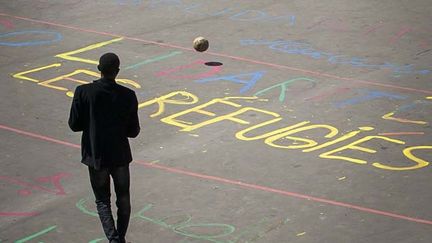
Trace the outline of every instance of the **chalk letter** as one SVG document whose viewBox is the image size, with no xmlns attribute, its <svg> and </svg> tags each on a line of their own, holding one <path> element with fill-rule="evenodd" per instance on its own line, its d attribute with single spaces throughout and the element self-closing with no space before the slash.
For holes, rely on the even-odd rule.
<svg viewBox="0 0 432 243">
<path fill-rule="evenodd" d="M 333 154 L 345 150 L 349 149 L 353 150 L 357 150 L 369 153 L 376 153 L 376 151 L 375 150 L 363 147 L 357 145 L 375 138 L 380 139 L 399 144 L 405 144 L 405 142 L 400 140 L 392 139 L 382 136 L 367 136 L 361 139 L 360 139 L 342 147 L 323 153 L 318 156 L 322 158 L 337 159 L 345 160 L 347 161 L 360 164 L 367 164 L 367 161 L 348 157 L 332 155 Z"/>
<path fill-rule="evenodd" d="M 26 80 L 38 83 L 41 80 L 39 80 L 25 76 L 23 75 L 31 73 L 36 72 L 47 69 L 54 67 L 58 67 L 62 65 L 59 63 L 55 63 L 53 64 L 41 67 L 26 71 L 18 73 L 12 75 L 14 78 Z"/>
<path fill-rule="evenodd" d="M 311 125 L 298 128 L 281 133 L 270 137 L 266 139 L 265 140 L 264 142 L 268 145 L 279 148 L 293 149 L 306 148 L 312 147 L 318 144 L 316 141 L 309 139 L 297 137 L 288 136 L 288 135 L 294 134 L 298 132 L 309 130 L 317 128 L 324 128 L 329 130 L 330 132 L 323 137 L 330 138 L 331 138 L 338 134 L 338 129 L 332 126 L 318 124 L 320 125 Z M 304 142 L 306 144 L 298 145 L 288 145 L 290 146 L 274 144 L 276 143 L 273 142 L 280 139 L 289 139 L 291 140 Z"/>
<path fill-rule="evenodd" d="M 373 127 L 359 127 L 360 130 L 350 132 L 338 138 L 328 142 L 322 144 L 314 147 L 302 150 L 302 152 L 310 152 L 324 148 L 332 145 L 346 140 L 357 135 L 358 134 L 363 131 L 370 131 L 374 129 Z"/>
<path fill-rule="evenodd" d="M 393 118 L 394 112 L 390 112 L 392 113 L 388 113 L 381 117 L 386 120 L 390 120 L 397 121 L 403 123 L 408 123 L 419 124 L 424 125 L 428 123 L 424 121 L 411 120 L 407 119 L 400 118 L 394 117 Z"/>
<path fill-rule="evenodd" d="M 425 167 L 429 165 L 429 162 L 426 161 L 413 155 L 412 152 L 413 150 L 426 149 L 432 149 L 432 146 L 416 146 L 414 147 L 410 147 L 403 150 L 404 155 L 411 160 L 417 163 L 416 165 L 408 167 L 394 167 L 392 166 L 384 165 L 378 162 L 373 163 L 372 165 L 378 168 L 389 170 L 395 170 L 399 171 L 406 170 L 410 170 L 419 169 Z"/>
<path fill-rule="evenodd" d="M 63 80 L 67 80 L 79 83 L 80 84 L 84 84 L 89 83 L 88 81 L 84 81 L 72 78 L 70 77 L 79 74 L 85 74 L 93 77 L 100 78 L 100 74 L 89 70 L 82 69 L 78 69 L 70 73 L 63 75 L 47 80 L 38 83 L 38 85 L 44 86 L 50 88 L 62 91 L 67 91 L 66 93 L 69 97 L 73 97 L 73 92 L 64 87 L 53 85 L 52 84 L 52 83 Z M 141 86 L 137 83 L 131 80 L 127 79 L 116 79 L 117 82 L 127 84 L 132 86 L 135 88 L 141 88 Z"/>
<path fill-rule="evenodd" d="M 263 110 L 251 107 L 246 107 L 234 112 L 224 115 L 216 117 L 216 114 L 202 109 L 214 104 L 223 104 L 235 107 L 241 107 L 241 105 L 228 100 L 235 99 L 257 99 L 257 97 L 227 97 L 223 98 L 217 98 L 203 104 L 187 110 L 177 113 L 161 119 L 161 121 L 171 125 L 182 127 L 181 131 L 191 131 L 202 127 L 208 125 L 225 120 L 229 120 L 241 124 L 248 125 L 250 122 L 234 117 L 248 111 L 254 111 L 275 116 L 274 112 Z M 215 117 L 215 118 L 199 123 L 193 125 L 191 122 L 174 119 L 176 118 L 193 112 L 212 117 Z"/>
<path fill-rule="evenodd" d="M 164 112 L 165 110 L 165 104 L 169 104 L 184 105 L 194 104 L 198 101 L 198 97 L 191 93 L 184 91 L 175 91 L 163 96 L 159 97 L 153 99 L 139 104 L 138 107 L 139 108 L 145 107 L 154 104 L 158 104 L 158 111 L 150 116 L 150 117 L 154 117 L 158 116 Z M 178 95 L 182 96 L 178 99 L 173 98 Z"/>
<path fill-rule="evenodd" d="M 96 43 L 80 49 L 56 55 L 55 57 L 59 57 L 67 60 L 74 61 L 82 62 L 90 64 L 96 64 L 96 66 L 99 62 L 95 60 L 88 59 L 77 57 L 72 56 L 72 55 L 99 48 L 109 44 L 123 40 L 122 36 L 121 38 L 118 38 L 103 42 Z"/>
<path fill-rule="evenodd" d="M 289 126 L 269 132 L 265 133 L 264 134 L 252 137 L 246 137 L 244 134 L 253 130 L 279 121 L 283 119 L 279 117 L 280 115 L 275 113 L 275 116 L 279 118 L 277 118 L 267 121 L 261 123 L 242 130 L 236 133 L 235 137 L 241 140 L 248 141 L 249 141 L 261 139 L 265 138 L 293 129 L 304 125 L 309 123 L 311 122 L 307 121 L 301 122 L 291 126 Z"/>
</svg>

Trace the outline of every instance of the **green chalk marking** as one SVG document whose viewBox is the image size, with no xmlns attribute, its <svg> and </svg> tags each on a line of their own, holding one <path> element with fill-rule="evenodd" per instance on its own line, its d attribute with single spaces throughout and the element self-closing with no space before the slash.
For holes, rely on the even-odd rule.
<svg viewBox="0 0 432 243">
<path fill-rule="evenodd" d="M 51 231 L 57 227 L 56 225 L 52 226 L 51 226 L 43 230 L 33 234 L 25 238 L 15 241 L 15 243 L 23 243 L 31 240 L 37 237 L 47 233 Z"/>
<path fill-rule="evenodd" d="M 235 231 L 235 227 L 231 225 L 223 224 L 212 223 L 206 224 L 188 224 L 192 220 L 192 216 L 188 215 L 183 215 L 187 218 L 175 224 L 167 224 L 166 221 L 170 218 L 177 217 L 175 216 L 170 216 L 163 218 L 160 220 L 151 218 L 143 215 L 144 212 L 152 208 L 153 206 L 152 204 L 148 204 L 141 210 L 136 214 L 136 217 L 150 222 L 171 230 L 177 234 L 191 238 L 195 239 L 206 240 L 211 242 L 220 243 L 225 243 L 227 242 L 214 239 L 216 238 L 223 237 L 229 235 Z M 191 227 L 224 227 L 224 231 L 216 235 L 197 235 L 185 230 L 185 229 Z M 182 214 L 177 216 L 183 216 Z"/>
<path fill-rule="evenodd" d="M 88 242 L 91 243 L 95 243 L 105 240 L 105 238 L 100 238 L 96 239 Z"/>
<path fill-rule="evenodd" d="M 84 205 L 85 204 L 87 200 L 84 198 L 82 199 L 81 199 L 76 203 L 76 207 L 82 211 L 82 212 L 91 216 L 93 216 L 98 217 L 98 213 L 96 212 L 91 211 L 87 209 Z"/>
<path fill-rule="evenodd" d="M 278 87 L 281 89 L 279 97 L 279 101 L 282 102 L 285 100 L 287 90 L 289 89 L 288 86 L 290 86 L 293 82 L 298 81 L 307 81 L 312 83 L 314 87 L 317 82 L 315 80 L 303 77 L 299 77 L 301 78 L 296 78 L 288 80 L 283 82 L 264 89 L 259 91 L 254 94 L 254 96 L 258 96 L 270 90 Z"/>
<path fill-rule="evenodd" d="M 160 56 L 150 59 L 148 59 L 130 66 L 126 67 L 125 70 L 132 69 L 138 67 L 142 65 L 148 64 L 154 62 L 160 61 L 168 58 L 174 56 L 184 53 L 181 51 L 174 51 L 164 55 Z"/>
<path fill-rule="evenodd" d="M 147 204 L 137 213 L 130 218 L 138 218 L 152 223 L 173 231 L 175 233 L 189 238 L 201 240 L 205 240 L 210 242 L 219 243 L 233 243 L 233 241 L 220 240 L 216 239 L 230 235 L 237 230 L 234 226 L 228 224 L 212 223 L 198 223 L 194 224 L 190 223 L 192 216 L 186 214 L 184 215 L 173 215 L 169 216 L 159 219 L 155 219 L 144 215 L 144 213 L 152 208 L 154 204 Z M 87 199 L 83 198 L 76 203 L 76 207 L 82 212 L 86 214 L 91 216 L 98 217 L 97 212 L 89 211 L 85 206 Z M 205 228 L 203 227 L 212 228 L 220 228 L 221 230 L 215 234 L 197 234 L 187 229 L 200 228 L 198 227 Z M 91 241 L 88 243 L 96 243 L 101 241 L 106 238 L 100 238 Z M 170 224 L 169 221 L 173 221 L 173 219 L 177 221 Z M 238 240 L 237 236 L 234 242 Z M 177 216 L 180 219 L 176 220 Z"/>
<path fill-rule="evenodd" d="M 220 242 L 218 241 L 214 241 L 214 238 L 218 238 L 226 236 L 231 234 L 235 231 L 235 227 L 231 225 L 226 224 L 212 223 L 203 223 L 201 224 L 188 224 L 174 228 L 173 230 L 177 233 L 186 236 L 197 239 L 204 239 L 216 242 Z M 215 235 L 197 235 L 183 229 L 190 227 L 217 227 L 222 228 L 225 230 L 223 232 Z"/>
</svg>

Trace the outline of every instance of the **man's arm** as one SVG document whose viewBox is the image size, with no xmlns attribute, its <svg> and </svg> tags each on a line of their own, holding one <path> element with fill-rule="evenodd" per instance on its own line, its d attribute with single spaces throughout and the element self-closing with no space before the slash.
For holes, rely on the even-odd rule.
<svg viewBox="0 0 432 243">
<path fill-rule="evenodd" d="M 75 91 L 70 111 L 70 114 L 68 123 L 71 130 L 75 132 L 82 131 L 83 131 L 84 127 L 83 106 L 81 98 L 81 90 L 80 86 L 78 86 Z"/>
<path fill-rule="evenodd" d="M 129 120 L 127 126 L 127 137 L 133 138 L 137 137 L 140 131 L 140 128 L 138 114 L 138 103 L 137 98 L 135 94 L 135 92 L 133 92 L 131 112 L 129 116 Z"/>
</svg>

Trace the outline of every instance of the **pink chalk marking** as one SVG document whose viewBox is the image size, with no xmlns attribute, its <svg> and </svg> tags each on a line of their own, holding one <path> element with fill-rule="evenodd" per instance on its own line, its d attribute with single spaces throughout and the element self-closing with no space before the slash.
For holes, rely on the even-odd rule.
<svg viewBox="0 0 432 243">
<path fill-rule="evenodd" d="M 424 132 L 398 132 L 394 133 L 380 133 L 377 135 L 387 136 L 391 136 L 406 135 L 424 135 Z"/>
<path fill-rule="evenodd" d="M 22 216 L 34 216 L 40 214 L 36 212 L 0 212 L 0 216 L 2 217 L 6 216 L 4 217 Z"/>
<path fill-rule="evenodd" d="M 386 88 L 398 90 L 408 92 L 413 92 L 427 94 L 432 94 L 432 90 L 417 89 L 389 84 L 380 83 L 376 81 L 361 80 L 353 78 L 343 77 L 331 74 L 293 67 L 250 59 L 241 57 L 218 53 L 212 52 L 206 52 L 205 54 L 214 56 L 218 56 L 240 61 L 263 65 L 279 69 L 284 69 L 296 72 L 298 72 L 314 76 L 340 80 L 341 81 L 346 81 L 358 83 L 368 85 L 372 85 L 377 86 L 382 88 Z M 37 23 L 66 28 L 75 30 L 83 32 L 93 33 L 107 36 L 116 37 L 122 37 L 128 40 L 133 40 L 141 42 L 154 44 L 159 46 L 172 48 L 185 50 L 195 52 L 194 48 L 187 48 L 180 46 L 164 43 L 160 43 L 153 41 L 146 40 L 138 38 L 131 37 L 115 34 L 76 27 L 44 21 L 22 17 L 7 14 L 3 13 L 0 13 L 1 16 L 6 16 L 27 21 Z"/>
<path fill-rule="evenodd" d="M 66 195 L 66 194 L 63 187 L 60 182 L 61 179 L 65 177 L 69 177 L 71 175 L 68 173 L 58 173 L 52 176 L 50 176 L 37 178 L 34 180 L 40 183 L 47 183 L 49 182 L 53 184 L 56 189 L 57 190 L 54 190 L 38 185 L 26 182 L 21 180 L 6 176 L 0 176 L 0 180 L 6 181 L 6 182 L 24 187 L 24 189 L 22 189 L 18 190 L 18 194 L 22 196 L 26 196 L 31 195 L 32 191 L 30 190 L 35 190 L 42 191 L 55 194 L 56 195 Z"/>
<path fill-rule="evenodd" d="M 135 163 L 152 168 L 161 170 L 176 174 L 186 175 L 187 176 L 234 185 L 250 189 L 258 190 L 301 199 L 309 201 L 318 202 L 340 207 L 352 209 L 372 214 L 386 216 L 391 218 L 404 220 L 423 224 L 432 225 L 432 221 L 418 218 L 411 217 L 399 214 L 383 211 L 351 204 L 336 201 L 322 198 L 315 197 L 298 193 L 286 191 L 269 187 L 246 183 L 237 180 L 233 180 L 220 177 L 202 174 L 176 168 L 164 166 L 163 165 L 136 160 Z M 75 145 L 70 143 L 33 133 L 27 132 L 1 125 L 0 128 L 20 134 L 47 141 L 76 148 L 80 145 Z M 53 142 L 55 141 L 61 141 L 59 142 Z"/>
<path fill-rule="evenodd" d="M 348 26 L 347 25 L 341 18 L 333 19 L 326 18 L 324 19 L 312 24 L 311 26 L 307 27 L 307 29 L 311 29 L 325 23 L 326 25 L 334 30 L 339 31 L 347 31 Z"/>
<path fill-rule="evenodd" d="M 163 76 L 167 76 L 173 79 L 192 79 L 190 80 L 196 79 L 200 79 L 210 77 L 223 70 L 221 66 L 215 66 L 211 67 L 211 69 L 205 72 L 196 74 L 188 75 L 178 75 L 176 76 L 171 74 L 173 73 L 181 71 L 181 70 L 193 68 L 194 66 L 198 66 L 199 67 L 206 63 L 206 61 L 202 60 L 198 60 L 191 63 L 192 64 L 182 65 L 168 70 L 160 71 L 155 75 L 159 77 Z"/>
<path fill-rule="evenodd" d="M 329 27 L 333 28 L 334 30 L 344 32 L 348 31 L 348 25 L 340 18 L 338 18 L 338 19 L 331 22 L 330 21 Z"/>
<path fill-rule="evenodd" d="M 384 24 L 382 23 L 375 25 L 366 30 L 363 35 L 367 35 L 372 32 L 374 32 L 378 29 L 382 27 Z"/>
<path fill-rule="evenodd" d="M 397 34 L 390 39 L 389 43 L 392 44 L 393 44 L 398 40 L 404 35 L 407 33 L 412 31 L 412 29 L 408 27 L 403 27 Z"/>
<path fill-rule="evenodd" d="M 419 47 L 425 49 L 427 49 L 429 47 L 429 43 L 425 40 L 423 40 L 419 43 Z"/>
<path fill-rule="evenodd" d="M 311 29 L 319 25 L 320 25 L 325 22 L 331 20 L 327 18 L 326 18 L 324 19 L 312 24 L 311 26 L 307 27 L 307 29 Z"/>
<path fill-rule="evenodd" d="M 10 21 L 9 20 L 1 19 L 0 20 L 0 25 L 4 26 L 6 29 L 11 29 L 15 28 L 14 24 Z"/>
</svg>

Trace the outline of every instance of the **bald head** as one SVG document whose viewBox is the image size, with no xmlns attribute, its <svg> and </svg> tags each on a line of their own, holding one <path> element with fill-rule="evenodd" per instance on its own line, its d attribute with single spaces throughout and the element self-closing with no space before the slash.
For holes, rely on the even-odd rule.
<svg viewBox="0 0 432 243">
<path fill-rule="evenodd" d="M 101 71 L 102 75 L 105 77 L 111 78 L 115 78 L 117 75 L 119 71 L 120 62 L 119 58 L 116 54 L 112 53 L 105 53 L 100 57 L 99 61 L 98 70 Z"/>
</svg>

